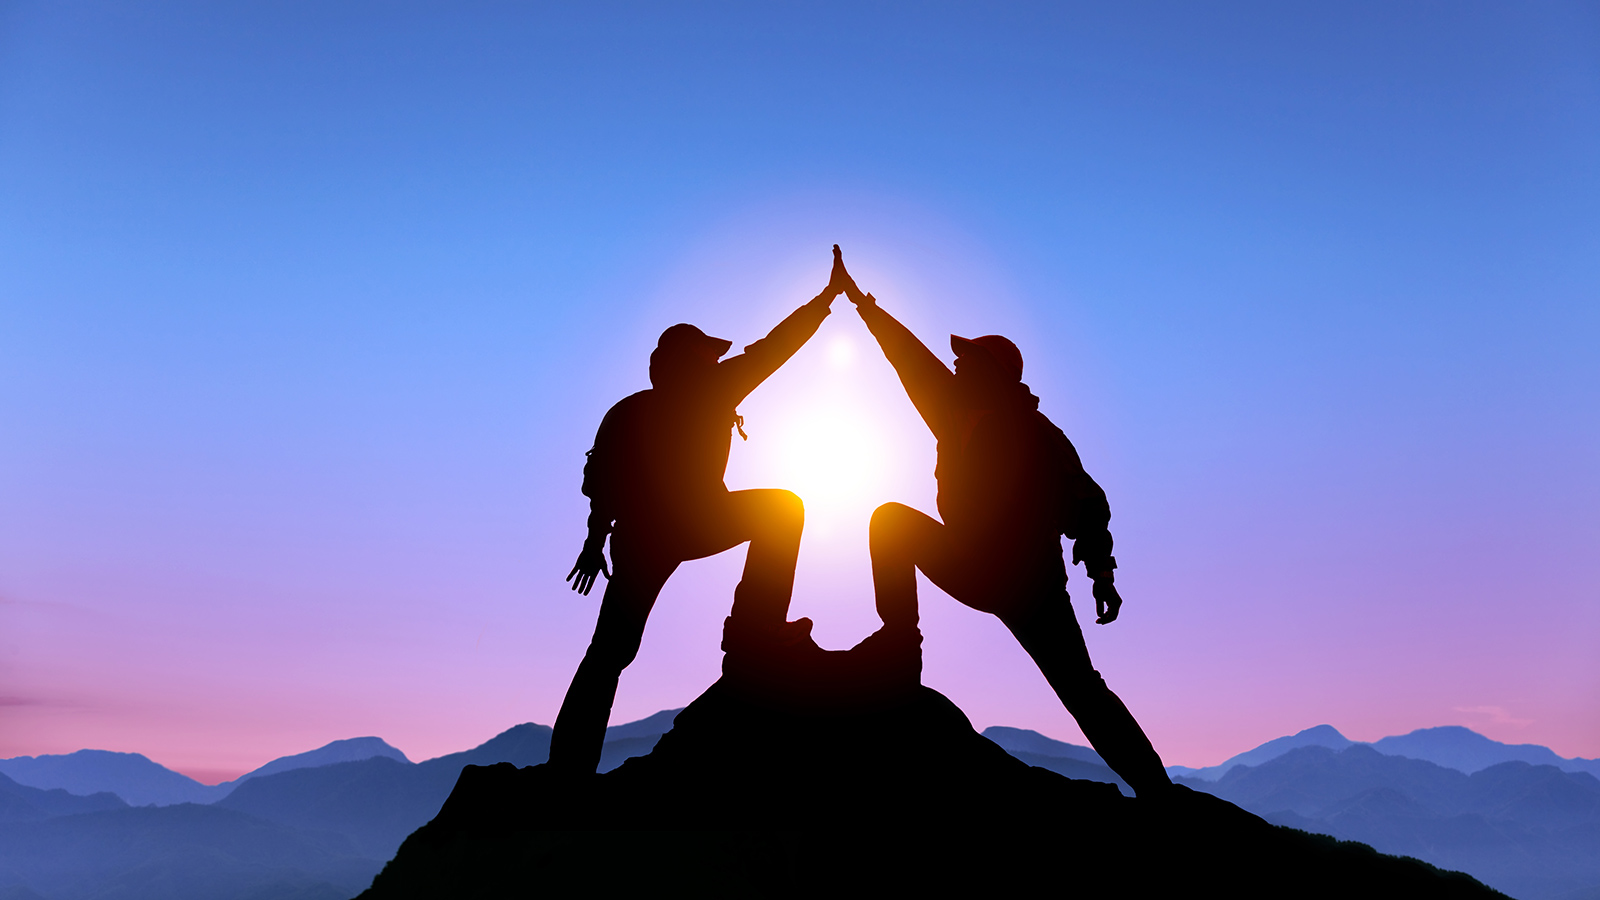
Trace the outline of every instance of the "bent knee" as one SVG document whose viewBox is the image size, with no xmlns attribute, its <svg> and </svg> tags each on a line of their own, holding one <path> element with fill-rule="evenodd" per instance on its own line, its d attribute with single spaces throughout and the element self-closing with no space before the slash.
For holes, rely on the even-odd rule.
<svg viewBox="0 0 1600 900">
<path fill-rule="evenodd" d="M 884 535 L 903 531 L 906 524 L 920 514 L 913 508 L 897 502 L 890 502 L 881 505 L 874 510 L 869 523 L 869 535 Z"/>
<path fill-rule="evenodd" d="M 764 498 L 767 514 L 775 521 L 794 526 L 802 525 L 804 521 L 804 506 L 800 497 L 792 491 L 781 489 L 771 489 Z"/>
</svg>

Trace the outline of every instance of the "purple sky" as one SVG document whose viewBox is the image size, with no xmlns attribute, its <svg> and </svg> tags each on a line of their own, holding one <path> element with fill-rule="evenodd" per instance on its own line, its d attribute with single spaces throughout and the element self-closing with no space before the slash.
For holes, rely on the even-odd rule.
<svg viewBox="0 0 1600 900">
<path fill-rule="evenodd" d="M 1072 582 L 1093 657 L 1172 764 L 1207 765 L 1261 741 L 1326 721 L 1358 740 L 1448 723 L 1578 756 L 1600 757 L 1600 16 L 1591 5 L 1331 4 L 1319 10 L 1263 5 L 984 6 L 414 6 L 306 4 L 0 5 L 0 757 L 95 748 L 136 751 L 212 781 L 338 738 L 376 733 L 417 759 L 465 748 L 521 721 L 551 722 L 599 607 L 562 584 L 583 537 L 582 456 L 609 404 L 646 384 L 646 356 L 661 328 L 682 320 L 746 344 L 822 286 L 837 241 L 861 284 L 938 349 L 950 332 L 1010 334 L 1025 353 L 1028 380 L 1111 497 L 1125 612 L 1112 627 L 1092 625 L 1081 578 Z M 933 443 L 844 300 L 810 345 L 742 407 L 750 442 L 735 442 L 729 487 L 792 487 L 809 506 L 794 609 L 834 648 L 873 630 L 865 521 L 887 499 L 932 509 Z M 1082 742 L 1070 718 L 999 622 L 924 588 L 925 682 L 959 702 L 977 726 L 1011 724 Z M 624 675 L 614 722 L 689 703 L 718 674 L 717 642 L 743 551 L 683 566 L 658 603 L 638 661 Z"/>
</svg>

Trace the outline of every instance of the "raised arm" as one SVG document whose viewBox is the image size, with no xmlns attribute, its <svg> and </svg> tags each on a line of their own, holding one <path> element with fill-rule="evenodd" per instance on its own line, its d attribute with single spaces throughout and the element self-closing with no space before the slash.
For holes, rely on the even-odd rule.
<svg viewBox="0 0 1600 900">
<path fill-rule="evenodd" d="M 954 373 L 907 328 L 878 306 L 873 295 L 862 293 L 849 276 L 844 274 L 844 290 L 898 375 L 911 401 L 937 438 L 944 435 L 954 388 Z"/>
<path fill-rule="evenodd" d="M 718 362 L 718 370 L 732 396 L 731 400 L 736 405 L 794 355 L 816 332 L 830 311 L 831 303 L 843 289 L 831 282 L 827 288 L 788 316 L 770 331 L 767 336 L 745 347 L 742 354 Z"/>
</svg>

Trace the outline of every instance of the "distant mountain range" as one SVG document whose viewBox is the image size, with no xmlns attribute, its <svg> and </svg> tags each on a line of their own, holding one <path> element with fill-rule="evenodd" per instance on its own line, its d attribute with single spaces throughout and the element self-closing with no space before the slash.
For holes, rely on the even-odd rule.
<svg viewBox="0 0 1600 900">
<path fill-rule="evenodd" d="M 411 764 L 403 752 L 376 737 L 361 737 L 334 741 L 313 751 L 277 758 L 235 780 L 209 786 L 158 764 L 141 754 L 85 749 L 70 754 L 31 756 L 0 759 L 0 774 L 20 785 L 43 789 L 59 789 L 78 795 L 111 792 L 131 806 L 165 806 L 186 803 L 212 804 L 224 799 L 249 780 L 290 771 L 383 757 L 404 764 Z M 609 771 L 627 758 L 647 754 L 680 710 L 665 710 L 638 721 L 608 728 L 605 749 L 599 771 Z M 494 745 L 493 740 L 477 750 Z"/>
<path fill-rule="evenodd" d="M 107 810 L 128 808 L 128 804 L 115 794 L 106 792 L 97 793 L 87 796 L 80 796 L 59 788 L 46 790 L 21 785 L 0 773 L 0 823 L 37 821 L 47 818 Z"/>
<path fill-rule="evenodd" d="M 120 900 L 346 900 L 365 888 L 407 835 L 436 815 L 465 765 L 537 765 L 548 760 L 550 727 L 524 723 L 475 748 L 414 764 L 377 737 L 338 741 L 308 753 L 280 758 L 234 781 L 209 788 L 227 794 L 209 805 L 172 799 L 199 784 L 136 754 L 91 751 L 2 761 L 39 780 L 52 778 L 77 786 L 113 783 L 147 803 L 131 807 L 116 793 L 102 791 L 85 796 L 63 789 L 23 785 L 0 770 L 0 900 L 87 900 L 114 896 Z M 640 721 L 609 728 L 601 766 L 609 771 L 627 758 L 649 752 L 680 710 L 667 710 Z"/>
<path fill-rule="evenodd" d="M 1465 871 L 1489 885 L 1523 900 L 1600 898 L 1600 780 L 1589 774 L 1519 761 L 1502 762 L 1468 773 L 1424 760 L 1380 753 L 1376 745 L 1355 743 L 1338 750 L 1322 746 L 1300 746 L 1256 766 L 1236 765 L 1215 782 L 1181 777 L 1180 783 L 1218 795 L 1277 824 L 1366 843 L 1385 853 L 1414 856 L 1441 867 Z"/>
<path fill-rule="evenodd" d="M 63 789 L 76 794 L 111 792 L 134 806 L 186 803 L 209 803 L 227 794 L 217 786 L 207 786 L 158 764 L 141 754 L 85 749 L 70 754 L 31 756 L 0 760 L 0 773 L 22 785 L 44 789 Z"/>
<path fill-rule="evenodd" d="M 25 756 L 0 760 L 0 773 L 22 785 L 47 789 L 60 788 L 76 794 L 113 792 L 132 806 L 163 806 L 184 803 L 213 803 L 227 796 L 239 785 L 248 780 L 285 771 L 377 757 L 409 762 L 403 753 L 377 737 L 363 737 L 335 741 L 315 750 L 274 760 L 234 780 L 209 786 L 164 767 L 141 754 L 89 749 L 61 755 Z"/>
<path fill-rule="evenodd" d="M 1461 870 L 1521 900 L 1600 900 L 1600 778 L 1600 762 L 1586 759 L 1564 759 L 1543 746 L 1502 744 L 1462 727 L 1427 728 L 1369 743 L 1353 742 L 1328 724 L 1263 743 L 1212 768 L 1167 767 L 1176 781 L 1226 799 L 1277 824 L 1369 844 L 1381 852 L 1413 856 L 1444 868 Z M 993 726 L 982 734 L 1023 761 L 1078 779 L 1110 782 L 1131 793 L 1092 749 L 1057 741 L 1028 730 Z"/>
<path fill-rule="evenodd" d="M 1134 791 L 1110 769 L 1093 749 L 1055 740 L 1033 731 L 1005 726 L 992 726 L 982 732 L 982 736 L 996 743 L 1012 755 L 1031 765 L 1050 770 L 1070 778 L 1115 784 L 1124 795 L 1133 797 Z"/>
<path fill-rule="evenodd" d="M 1404 735 L 1385 737 L 1369 745 L 1380 754 L 1424 760 L 1469 774 L 1506 762 L 1523 762 L 1532 765 L 1550 765 L 1567 772 L 1585 772 L 1600 778 L 1600 759 L 1562 758 L 1542 745 L 1500 743 L 1461 726 L 1444 726 L 1416 730 Z M 1324 724 L 1269 741 L 1216 765 L 1197 769 L 1181 766 L 1168 766 L 1168 774 L 1215 782 L 1236 766 L 1258 766 L 1298 748 L 1312 746 L 1342 750 L 1358 744 L 1345 737 L 1332 726 Z"/>
<path fill-rule="evenodd" d="M 225 785 L 204 786 L 136 754 L 89 750 L 72 754 L 0 760 L 0 898 L 67 900 L 114 895 L 127 900 L 242 897 L 341 900 L 363 889 L 408 834 L 435 816 L 465 765 L 536 765 L 548 759 L 550 728 L 523 723 L 470 750 L 415 763 L 378 738 L 356 738 L 277 760 Z M 1501 744 L 1463 728 L 1429 728 L 1367 744 L 1351 741 L 1325 724 L 1274 740 L 1207 769 L 1168 768 L 1179 781 L 1238 804 L 1276 823 L 1368 843 L 1383 852 L 1405 854 L 1470 873 L 1522 900 L 1600 900 L 1600 783 L 1589 771 L 1596 761 L 1562 759 L 1542 746 Z M 1022 761 L 1077 779 L 1110 783 L 1130 792 L 1092 750 L 1017 728 L 991 727 L 982 734 Z M 608 728 L 601 770 L 650 752 L 681 710 L 666 710 L 642 720 Z"/>
</svg>

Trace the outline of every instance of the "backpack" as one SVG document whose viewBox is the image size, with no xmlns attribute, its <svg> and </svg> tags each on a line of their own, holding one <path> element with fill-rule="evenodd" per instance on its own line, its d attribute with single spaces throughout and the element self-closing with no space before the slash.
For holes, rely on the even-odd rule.
<svg viewBox="0 0 1600 900">
<path fill-rule="evenodd" d="M 710 417 L 685 418 L 683 410 L 652 388 L 628 396 L 614 405 L 602 420 L 584 467 L 582 493 L 592 499 L 594 508 L 615 517 L 647 511 L 710 491 L 723 490 L 722 479 L 727 459 L 727 437 L 716 438 L 719 427 L 726 436 L 728 429 L 737 428 L 743 438 L 743 418 L 730 410 L 724 420 L 720 408 L 712 408 Z"/>
<path fill-rule="evenodd" d="M 649 414 L 650 398 L 649 391 L 641 391 L 619 401 L 608 411 L 598 428 L 593 446 L 586 453 L 581 492 L 593 501 L 597 510 L 602 509 L 614 516 L 628 499 L 639 492 L 639 485 L 635 484 L 643 474 L 643 461 L 641 457 L 647 426 L 644 420 Z"/>
</svg>

